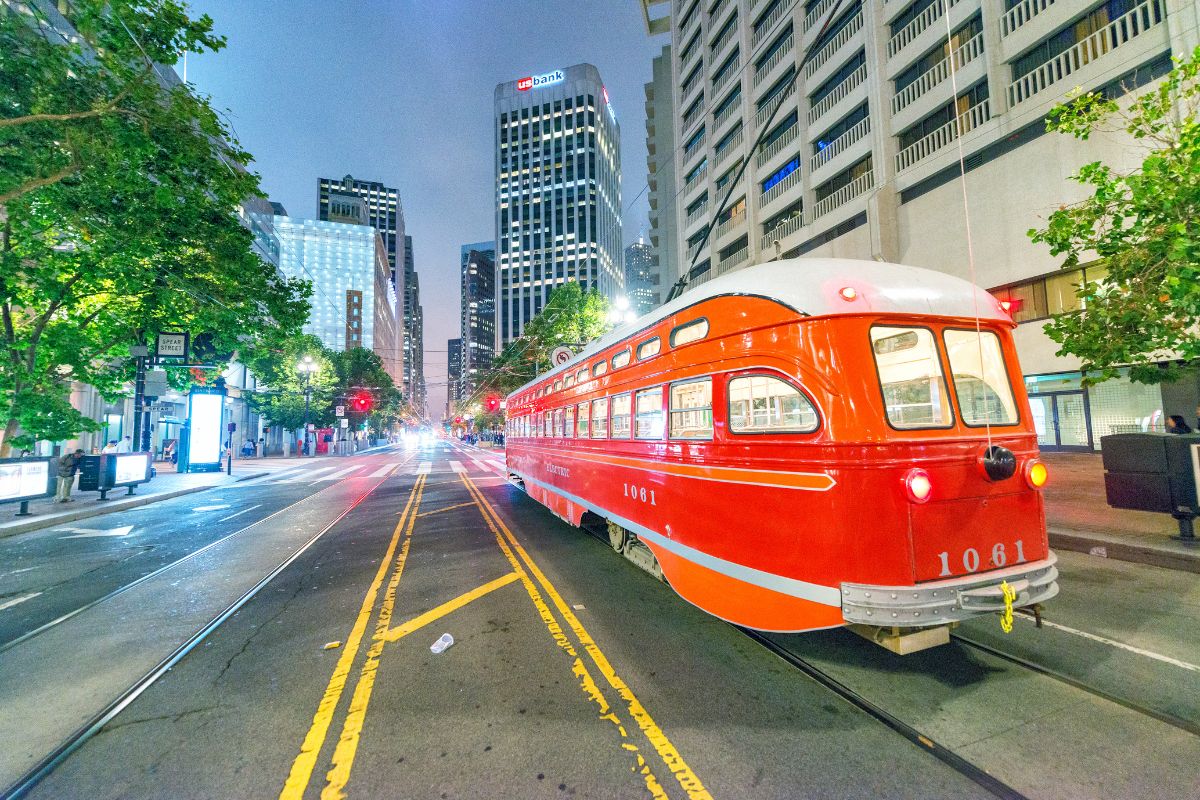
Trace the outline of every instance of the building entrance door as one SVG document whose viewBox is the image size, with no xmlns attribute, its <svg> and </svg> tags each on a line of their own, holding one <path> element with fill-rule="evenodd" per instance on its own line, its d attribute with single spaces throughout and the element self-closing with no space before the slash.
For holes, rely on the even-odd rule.
<svg viewBox="0 0 1200 800">
<path fill-rule="evenodd" d="M 1031 409 L 1039 447 L 1046 450 L 1092 452 L 1093 446 L 1087 395 L 1082 390 L 1029 395 Z"/>
</svg>

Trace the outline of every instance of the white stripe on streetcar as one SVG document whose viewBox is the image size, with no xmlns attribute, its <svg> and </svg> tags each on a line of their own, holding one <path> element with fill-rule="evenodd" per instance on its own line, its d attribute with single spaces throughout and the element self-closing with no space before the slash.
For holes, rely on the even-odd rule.
<svg viewBox="0 0 1200 800">
<path fill-rule="evenodd" d="M 1195 672 L 1200 672 L 1200 666 L 1130 645 L 1098 635 L 1068 627 L 1048 620 L 1042 619 L 1042 625 L 1073 634 L 1081 637 L 1112 646 L 1149 658 Z M 1036 621 L 1031 617 L 1020 616 L 1020 618 Z"/>
</svg>

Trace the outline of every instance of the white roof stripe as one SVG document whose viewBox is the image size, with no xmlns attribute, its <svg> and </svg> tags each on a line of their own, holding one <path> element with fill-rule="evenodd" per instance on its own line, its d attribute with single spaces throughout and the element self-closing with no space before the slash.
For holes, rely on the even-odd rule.
<svg viewBox="0 0 1200 800">
<path fill-rule="evenodd" d="M 728 295 L 753 295 L 775 300 L 809 316 L 896 313 L 983 319 L 1011 324 L 1011 320 L 989 293 L 961 278 L 927 269 L 885 262 L 829 258 L 797 258 L 770 262 L 737 270 L 715 278 L 685 292 L 674 300 L 596 340 L 565 365 L 542 375 L 511 393 L 519 393 L 549 376 L 570 373 L 599 352 L 685 308 L 707 299 Z M 839 293 L 845 287 L 852 287 L 857 295 L 853 301 L 846 301 Z"/>
</svg>

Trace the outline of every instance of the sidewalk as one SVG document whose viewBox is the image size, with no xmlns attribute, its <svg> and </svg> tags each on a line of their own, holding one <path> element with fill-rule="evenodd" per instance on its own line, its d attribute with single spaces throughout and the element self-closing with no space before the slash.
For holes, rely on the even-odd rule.
<svg viewBox="0 0 1200 800">
<path fill-rule="evenodd" d="M 1186 545 L 1169 537 L 1178 533 L 1177 522 L 1167 514 L 1113 509 L 1107 504 L 1104 487 L 1103 468 L 1099 455 L 1083 454 L 1043 453 L 1041 457 L 1049 469 L 1049 480 L 1045 489 L 1046 514 L 1051 546 L 1056 549 L 1077 551 L 1117 559 L 1200 573 L 1200 545 Z"/>
<path fill-rule="evenodd" d="M 155 463 L 156 475 L 150 482 L 134 488 L 134 495 L 129 496 L 124 488 L 111 490 L 107 501 L 99 501 L 99 493 L 72 491 L 73 503 L 57 504 L 53 498 L 29 502 L 30 516 L 16 516 L 20 504 L 15 503 L 0 505 L 0 538 L 102 515 L 176 497 L 234 484 L 307 463 L 321 461 L 324 457 L 310 458 L 284 458 L 234 459 L 232 476 L 225 473 L 176 473 L 175 466 L 167 462 Z"/>
</svg>

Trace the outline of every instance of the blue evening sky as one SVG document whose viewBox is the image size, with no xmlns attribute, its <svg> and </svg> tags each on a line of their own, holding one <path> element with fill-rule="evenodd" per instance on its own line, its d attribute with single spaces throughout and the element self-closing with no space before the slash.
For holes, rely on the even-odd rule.
<svg viewBox="0 0 1200 800">
<path fill-rule="evenodd" d="M 459 315 L 459 247 L 494 237 L 492 100 L 495 84 L 583 62 L 598 66 L 621 125 L 625 243 L 632 242 L 647 223 L 644 85 L 651 77 L 651 60 L 663 44 L 646 36 L 637 0 L 272 0 L 187 0 L 195 14 L 208 13 L 229 45 L 217 54 L 188 58 L 186 78 L 226 111 L 243 147 L 253 154 L 265 191 L 296 217 L 316 217 L 317 178 L 350 175 L 399 188 L 420 277 L 425 320 L 425 367 L 431 418 L 438 419 L 445 405 L 446 339 L 457 336 Z"/>
</svg>

